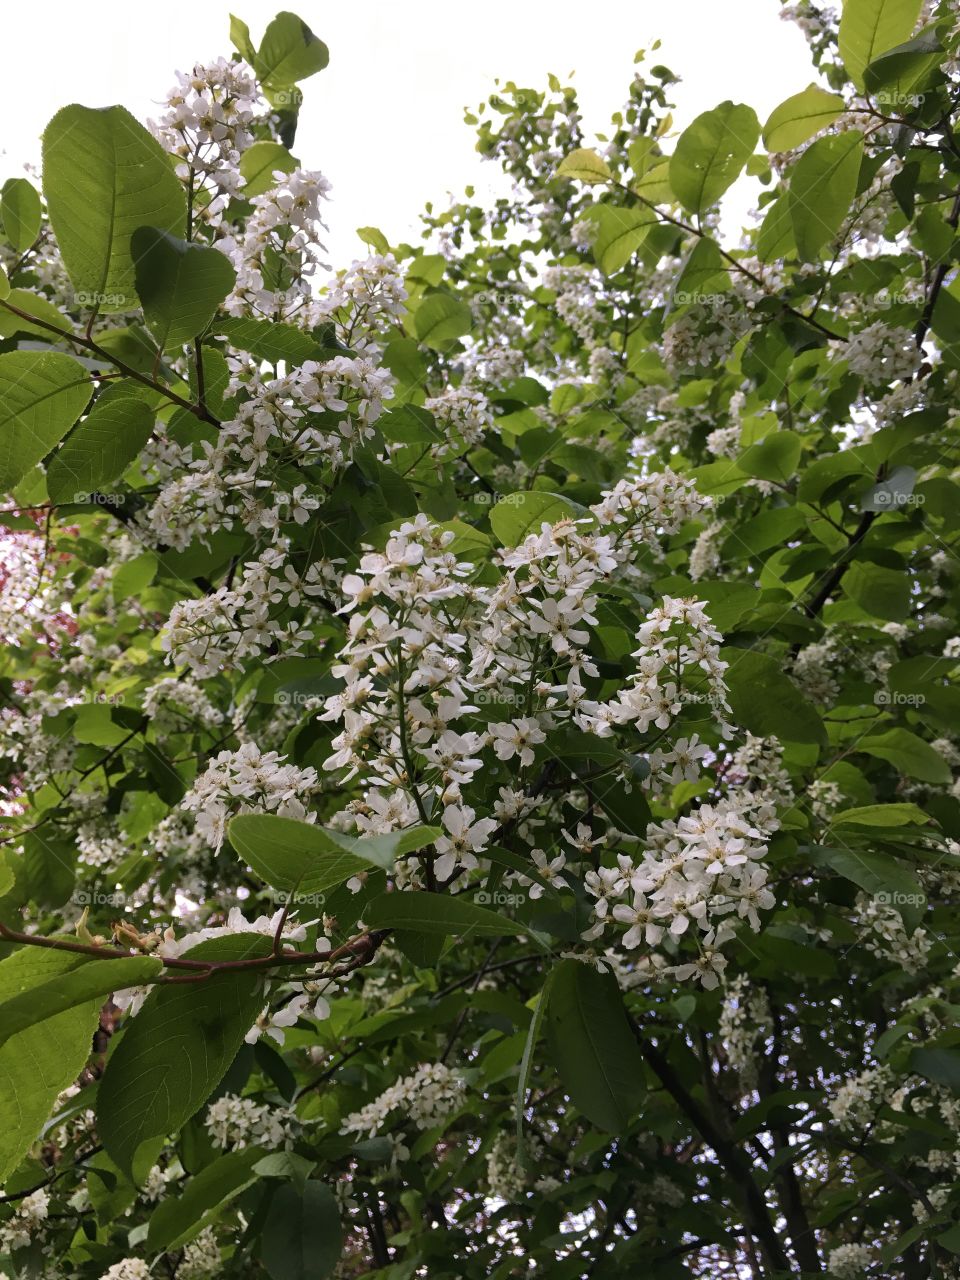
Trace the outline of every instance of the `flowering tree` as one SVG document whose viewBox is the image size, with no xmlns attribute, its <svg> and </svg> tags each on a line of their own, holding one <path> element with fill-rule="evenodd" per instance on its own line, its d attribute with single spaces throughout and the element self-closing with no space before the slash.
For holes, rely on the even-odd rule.
<svg viewBox="0 0 960 1280">
<path fill-rule="evenodd" d="M 335 273 L 321 261 L 326 179 L 293 156 L 301 82 L 326 66 L 327 48 L 293 13 L 278 14 L 259 42 L 234 18 L 235 55 L 183 74 L 148 129 L 121 108 L 64 107 L 44 132 L 42 196 L 28 176 L 8 179 L 0 194 L 0 415 L 2 706 L 5 834 L 0 849 L 0 1265 L 5 1276 L 76 1280 L 558 1277 L 960 1277 L 960 981 L 954 908 L 960 888 L 960 632 L 956 580 L 960 276 L 959 26 L 949 0 L 847 0 L 841 18 L 804 0 L 783 10 L 808 36 L 817 77 L 760 123 L 751 107 L 726 101 L 675 136 L 669 111 L 674 75 L 643 60 L 606 137 L 585 140 L 573 89 L 504 87 L 473 117 L 481 151 L 513 180 L 502 200 L 427 210 L 420 247 L 362 228 L 373 255 Z M 745 170 L 761 183 L 758 214 L 739 240 L 718 231 L 721 198 Z"/>
</svg>

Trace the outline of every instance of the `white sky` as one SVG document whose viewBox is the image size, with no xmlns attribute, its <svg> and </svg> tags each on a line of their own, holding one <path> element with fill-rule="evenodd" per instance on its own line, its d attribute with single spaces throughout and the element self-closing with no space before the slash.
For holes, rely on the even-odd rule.
<svg viewBox="0 0 960 1280">
<path fill-rule="evenodd" d="M 604 128 L 625 99 L 636 49 L 663 41 L 652 62 L 663 62 L 684 79 L 674 90 L 678 127 L 728 97 L 753 105 L 762 121 L 775 105 L 814 79 L 804 40 L 795 26 L 780 20 L 778 0 L 523 0 L 486 0 L 476 7 L 454 0 L 375 0 L 337 5 L 307 0 L 166 0 L 159 7 L 141 0 L 48 0 L 43 4 L 9 5 L 4 14 L 5 64 L 1 95 L 4 102 L 0 179 L 18 173 L 25 161 L 39 158 L 39 136 L 53 112 L 71 101 L 97 107 L 120 102 L 141 119 L 155 113 L 177 70 L 231 51 L 228 34 L 230 7 L 249 24 L 255 43 L 276 10 L 292 7 L 331 48 L 329 68 L 303 83 L 304 101 L 295 151 L 304 167 L 320 169 L 333 184 L 327 257 L 338 267 L 367 252 L 354 232 L 359 225 L 378 225 L 392 242 L 418 238 L 418 214 L 427 200 L 445 208 L 448 191 L 460 195 L 469 182 L 481 193 L 490 189 L 494 167 L 480 160 L 462 113 L 493 92 L 495 77 L 539 90 L 551 70 L 565 83 L 574 70 L 586 132 Z M 752 202 L 742 185 L 732 193 L 731 221 Z"/>
</svg>

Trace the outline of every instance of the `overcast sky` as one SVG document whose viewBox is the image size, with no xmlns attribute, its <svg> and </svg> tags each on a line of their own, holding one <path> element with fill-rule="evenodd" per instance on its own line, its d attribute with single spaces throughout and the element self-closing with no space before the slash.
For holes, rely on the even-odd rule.
<svg viewBox="0 0 960 1280">
<path fill-rule="evenodd" d="M 482 192 L 490 187 L 490 166 L 479 161 L 472 131 L 462 120 L 464 106 L 475 106 L 493 90 L 495 77 L 540 89 L 550 71 L 578 85 L 586 130 L 603 129 L 626 96 L 635 49 L 663 41 L 656 58 L 683 78 L 674 91 L 678 126 L 728 97 L 755 106 L 762 121 L 771 108 L 814 78 L 804 41 L 794 25 L 780 21 L 778 0 L 489 0 L 471 5 L 445 0 L 367 0 L 363 3 L 333 4 L 293 0 L 292 6 L 330 47 L 330 66 L 302 85 L 305 97 L 296 151 L 304 167 L 320 169 L 333 184 L 328 247 L 335 266 L 367 252 L 354 232 L 359 225 L 378 225 L 392 242 L 417 237 L 419 210 L 431 198 L 440 207 L 471 182 Z M 137 0 L 50 0 L 10 6 L 4 11 L 2 178 L 21 172 L 23 161 L 39 159 L 39 134 L 54 111 L 72 101 L 94 106 L 122 103 L 144 120 L 173 83 L 172 71 L 229 52 L 229 4 L 216 0 L 164 0 L 160 6 Z M 255 42 L 284 0 L 234 0 L 235 12 L 248 22 Z M 742 187 L 733 195 L 737 206 L 749 207 L 752 193 Z"/>
</svg>

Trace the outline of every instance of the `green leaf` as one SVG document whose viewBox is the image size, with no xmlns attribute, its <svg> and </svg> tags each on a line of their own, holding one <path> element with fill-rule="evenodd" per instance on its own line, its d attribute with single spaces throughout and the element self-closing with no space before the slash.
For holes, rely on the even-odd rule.
<svg viewBox="0 0 960 1280">
<path fill-rule="evenodd" d="M 737 459 L 737 465 L 745 474 L 766 480 L 786 484 L 795 474 L 802 450 L 802 442 L 799 436 L 791 430 L 780 430 L 771 433 L 745 450 Z"/>
<path fill-rule="evenodd" d="M 72 332 L 73 326 L 69 318 L 43 296 L 30 290 L 17 289 L 8 290 L 5 302 L 37 320 L 37 324 L 5 309 L 0 309 L 0 337 L 9 337 L 19 334 L 33 334 L 49 342 L 55 341 L 56 337 L 46 325 L 50 325 L 63 332 Z"/>
<path fill-rule="evenodd" d="M 721 657 L 730 664 L 725 676 L 728 687 L 730 704 L 736 721 L 751 732 L 760 736 L 776 736 L 790 742 L 821 743 L 825 738 L 823 726 L 817 711 L 802 695 L 782 669 L 782 664 L 770 655 L 754 650 L 726 648 L 721 651 Z"/>
<path fill-rule="evenodd" d="M 836 975 L 836 962 L 829 952 L 823 949 L 775 932 L 776 926 L 772 926 L 756 937 L 751 937 L 748 944 L 750 958 L 760 960 L 759 975 L 770 979 L 786 973 L 817 978 L 830 978 Z"/>
<path fill-rule="evenodd" d="M 103 490 L 104 486 L 118 479 L 139 454 L 151 436 L 155 421 L 154 411 L 141 398 L 131 394 L 97 401 L 90 412 L 52 457 L 47 471 L 47 489 L 52 502 L 84 501 L 84 496 Z"/>
<path fill-rule="evenodd" d="M 138 596 L 155 578 L 159 565 L 158 556 L 152 552 L 148 551 L 118 565 L 112 576 L 111 585 L 111 594 L 114 600 L 119 603 L 132 597 Z"/>
<path fill-rule="evenodd" d="M 788 98 L 774 109 L 764 126 L 763 135 L 764 143 L 768 150 L 776 153 L 790 151 L 804 143 L 818 131 L 833 123 L 843 111 L 845 106 L 843 98 L 838 94 L 828 92 L 812 82 L 802 91 Z"/>
<path fill-rule="evenodd" d="M 477 905 L 461 896 L 455 897 L 445 894 L 416 891 L 381 893 L 364 912 L 364 921 L 372 928 L 394 928 L 435 934 L 482 937 L 519 935 L 531 932 L 528 926 Z"/>
<path fill-rule="evenodd" d="M 590 184 L 606 182 L 612 178 L 612 172 L 606 162 L 593 149 L 581 148 L 573 151 L 564 157 L 556 171 L 556 176 L 572 178 Z"/>
<path fill-rule="evenodd" d="M 279 322 L 220 316 L 212 331 L 214 336 L 224 336 L 234 346 L 272 364 L 283 361 L 294 364 L 302 364 L 305 360 L 320 358 L 321 349 L 318 343 L 301 330 L 292 325 Z"/>
<path fill-rule="evenodd" d="M 611 972 L 603 974 L 576 959 L 564 959 L 553 970 L 547 1017 L 547 1032 L 551 1063 L 555 1063 L 562 1085 L 578 1109 L 597 1127 L 613 1134 L 623 1134 L 639 1113 L 644 1091 L 644 1066 L 642 1054 L 629 1025 L 617 983 Z"/>
<path fill-rule="evenodd" d="M 773 547 L 781 545 L 807 523 L 802 510 L 795 505 L 764 510 L 742 524 L 735 527 L 723 544 L 722 553 L 725 559 L 738 559 L 748 555 L 759 555 Z M 716 625 L 721 626 L 712 610 L 710 611 Z M 723 584 L 728 588 L 732 584 Z"/>
<path fill-rule="evenodd" d="M 271 1199 L 263 1229 L 261 1256 L 263 1264 L 272 1280 L 322 1280 L 331 1274 L 340 1258 L 343 1237 L 337 1202 L 333 1193 L 325 1184 L 311 1179 L 301 1187 L 288 1183 L 281 1185 Z"/>
<path fill-rule="evenodd" d="M 144 1143 L 174 1133 L 201 1108 L 226 1073 L 262 1007 L 262 978 L 255 972 L 239 970 L 219 972 L 197 983 L 156 987 L 148 997 L 138 1015 L 127 1024 L 123 1036 L 110 1057 L 99 1087 L 97 1102 L 97 1129 L 104 1146 L 121 1169 L 131 1175 L 136 1152 Z M 186 952 L 186 958 L 212 961 L 244 959 L 269 955 L 271 938 L 250 933 L 210 939 Z"/>
<path fill-rule="evenodd" d="M 357 227 L 357 234 L 363 242 L 373 248 L 377 254 L 385 255 L 390 252 L 389 242 L 383 233 L 378 228 L 371 226 Z"/>
<path fill-rule="evenodd" d="M 769 262 L 783 258 L 795 250 L 795 245 L 790 207 L 789 197 L 787 193 L 778 197 L 768 208 L 757 234 L 757 251 L 760 262 Z"/>
<path fill-rule="evenodd" d="M 162 962 L 155 957 L 133 956 L 119 959 L 89 959 L 68 974 L 58 974 L 48 982 L 42 983 L 0 1003 L 0 1046 L 36 1024 L 97 997 L 104 998 L 114 992 L 132 986 L 147 984 L 163 970 Z"/>
<path fill-rule="evenodd" d="M 869 736 L 858 740 L 856 749 L 892 763 L 901 773 L 919 780 L 939 785 L 949 785 L 952 780 L 952 769 L 941 754 L 919 736 L 902 727 L 895 727 L 882 734 Z"/>
<path fill-rule="evenodd" d="M 818 258 L 823 245 L 834 238 L 849 210 L 857 189 L 863 150 L 863 136 L 856 130 L 817 139 L 803 154 L 792 170 L 789 189 L 789 209 L 797 248 L 801 258 L 808 261 Z"/>
<path fill-rule="evenodd" d="M 206 330 L 223 301 L 231 291 L 236 281 L 236 273 L 224 254 L 213 248 L 192 244 L 153 226 L 142 226 L 134 232 L 131 243 L 135 261 L 136 288 L 147 324 L 161 351 L 176 351 Z"/>
<path fill-rule="evenodd" d="M 909 802 L 894 802 L 894 803 L 871 805 L 852 808 L 835 813 L 830 819 L 830 826 L 850 825 L 877 827 L 894 827 L 928 824 L 931 820 L 928 814 L 916 805 Z"/>
<path fill-rule="evenodd" d="M 938 1084 L 945 1086 L 960 1093 L 960 1054 L 948 1049 L 936 1047 L 918 1047 L 910 1054 L 910 1070 Z"/>
<path fill-rule="evenodd" d="M 910 614 L 910 581 L 906 572 L 887 568 L 868 562 L 855 562 L 848 567 L 842 578 L 842 585 L 844 592 L 867 613 L 879 618 L 901 621 Z"/>
<path fill-rule="evenodd" d="M 446 293 L 437 292 L 425 295 L 414 314 L 414 330 L 418 338 L 429 347 L 438 348 L 450 341 L 471 332 L 473 320 L 469 306 Z"/>
<path fill-rule="evenodd" d="M 700 302 L 707 295 L 714 294 L 729 287 L 730 277 L 718 244 L 708 235 L 697 239 L 684 264 L 675 285 L 671 300 L 671 307 Z"/>
<path fill-rule="evenodd" d="M 533 1056 L 548 1006 L 555 969 L 548 974 L 543 987 L 536 997 L 524 1045 L 519 1071 L 516 1096 L 516 1126 L 517 1160 L 521 1168 L 526 1168 L 524 1133 L 523 1132 L 524 1112 L 527 1104 L 527 1091 Z"/>
<path fill-rule="evenodd" d="M 325 68 L 329 61 L 329 49 L 296 14 L 282 10 L 268 25 L 253 64 L 260 80 L 268 89 L 281 89 L 298 83 Z"/>
<path fill-rule="evenodd" d="M 82 413 L 90 398 L 92 386 L 87 373 L 81 364 L 70 356 L 56 352 L 16 351 L 0 355 L 0 491 L 9 491 L 56 445 Z"/>
<path fill-rule="evenodd" d="M 74 1083 L 88 1060 L 101 1002 L 93 1000 L 29 1027 L 0 1048 L 0 1185 L 4 1184 L 37 1137 L 60 1092 Z M 0 1000 L 8 1001 L 66 975 L 84 963 L 86 956 L 28 946 L 0 961 Z"/>
<path fill-rule="evenodd" d="M 253 66 L 256 56 L 256 51 L 251 38 L 248 24 L 231 13 L 230 18 L 230 40 L 243 59 Z"/>
<path fill-rule="evenodd" d="M 847 72 L 854 83 L 861 90 L 865 89 L 864 73 L 868 65 L 879 55 L 908 39 L 912 33 L 920 13 L 922 0 L 844 0 L 842 16 L 839 27 L 839 51 Z"/>
<path fill-rule="evenodd" d="M 809 849 L 810 857 L 816 866 L 827 867 L 853 883 L 882 904 L 889 904 L 898 910 L 909 928 L 914 928 L 924 912 L 927 898 L 915 874 L 907 865 L 887 855 L 857 850 L 814 846 Z"/>
<path fill-rule="evenodd" d="M 670 184 L 683 206 L 692 213 L 701 215 L 714 205 L 737 178 L 755 149 L 760 133 L 759 122 L 752 108 L 728 100 L 697 117 L 680 136 L 669 164 Z"/>
<path fill-rule="evenodd" d="M 79 304 L 105 312 L 129 310 L 137 306 L 131 238 L 138 227 L 149 226 L 178 235 L 183 233 L 186 215 L 185 193 L 159 143 L 124 108 L 117 106 L 96 110 L 73 104 L 56 113 L 43 135 L 43 187 L 51 223 Z"/>
<path fill-rule="evenodd" d="M 26 872 L 26 883 L 30 899 L 45 907 L 60 907 L 69 899 L 74 890 L 76 878 L 75 872 L 77 852 L 75 845 L 70 841 L 49 837 L 44 829 L 24 834 L 23 840 L 23 865 Z"/>
<path fill-rule="evenodd" d="M 263 193 L 277 186 L 277 180 L 274 175 L 277 171 L 290 175 L 297 167 L 297 161 L 291 154 L 288 149 L 279 143 L 266 140 L 261 140 L 252 144 L 242 155 L 240 161 L 240 172 L 245 181 L 242 193 L 244 200 Z"/>
<path fill-rule="evenodd" d="M 898 113 L 922 104 L 921 92 L 935 79 L 945 58 L 945 52 L 933 28 L 884 53 L 868 66 L 864 76 L 867 92 L 875 97 L 881 110 L 888 107 Z"/>
<path fill-rule="evenodd" d="M 859 452 L 851 449 L 834 453 L 818 459 L 805 468 L 799 481 L 797 495 L 801 502 L 817 502 L 823 494 L 839 481 L 854 478 L 865 480 L 874 476 L 875 468 L 868 465 L 865 460 L 855 455 Z"/>
<path fill-rule="evenodd" d="M 596 225 L 597 230 L 593 245 L 593 254 L 598 265 L 606 275 L 613 275 L 626 264 L 643 241 L 650 226 L 657 224 L 656 215 L 647 209 L 626 208 L 606 204 L 595 206 L 591 219 Z"/>
<path fill-rule="evenodd" d="M 22 254 L 33 244 L 39 232 L 42 212 L 40 197 L 31 183 L 26 178 L 11 178 L 4 183 L 0 195 L 0 217 L 4 234 L 17 254 Z"/>
<path fill-rule="evenodd" d="M 215 1217 L 218 1211 L 232 1200 L 257 1178 L 253 1167 L 265 1157 L 263 1149 L 253 1146 L 223 1154 L 192 1177 L 178 1185 L 178 1195 L 166 1198 L 154 1207 L 149 1218 L 147 1241 L 150 1250 L 159 1252 L 179 1248 L 192 1239 Z"/>
<path fill-rule="evenodd" d="M 523 491 L 503 496 L 492 509 L 490 516 L 491 527 L 504 546 L 516 546 L 532 533 L 539 533 L 543 523 L 554 524 L 562 519 L 581 519 L 589 517 L 589 512 L 578 504 L 563 496 L 542 491 Z"/>
<path fill-rule="evenodd" d="M 312 824 L 268 814 L 251 814 L 235 817 L 229 825 L 229 839 L 236 852 L 267 883 L 280 890 L 305 896 L 319 894 L 373 868 L 392 870 L 397 857 L 434 843 L 440 834 L 439 828 L 420 826 L 383 836 L 352 837 L 343 833 L 327 831 Z"/>
</svg>

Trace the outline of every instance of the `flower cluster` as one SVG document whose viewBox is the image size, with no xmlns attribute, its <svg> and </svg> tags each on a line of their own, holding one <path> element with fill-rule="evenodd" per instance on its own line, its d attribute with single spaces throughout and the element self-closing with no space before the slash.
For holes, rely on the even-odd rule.
<svg viewBox="0 0 960 1280">
<path fill-rule="evenodd" d="M 0 1252 L 11 1253 L 29 1246 L 31 1242 L 43 1229 L 49 1215 L 49 1194 L 42 1188 L 23 1198 L 17 1205 L 14 1215 L 0 1225 Z"/>
<path fill-rule="evenodd" d="M 203 1121 L 213 1145 L 222 1150 L 239 1150 L 248 1146 L 259 1146 L 269 1150 L 288 1149 L 292 1147 L 297 1125 L 293 1116 L 288 1112 L 233 1094 L 226 1094 L 209 1104 Z"/>
<path fill-rule="evenodd" d="M 900 326 L 891 327 L 883 321 L 876 321 L 855 333 L 845 342 L 831 342 L 831 350 L 837 358 L 845 360 L 851 370 L 869 386 L 887 385 L 894 382 L 909 379 L 915 374 L 921 363 L 922 355 L 910 330 Z"/>
<path fill-rule="evenodd" d="M 322 248 L 318 234 L 326 227 L 321 217 L 322 202 L 328 199 L 330 184 L 321 172 L 297 169 L 288 174 L 275 172 L 276 185 L 252 199 L 253 211 L 241 232 L 222 236 L 215 246 L 229 258 L 237 274 L 234 290 L 224 305 L 229 314 L 261 316 L 276 321 L 288 321 L 309 329 L 316 320 L 312 297 L 312 278 L 321 262 L 317 250 Z M 278 271 L 277 259 L 284 265 Z"/>
<path fill-rule="evenodd" d="M 314 820 L 316 815 L 308 812 L 307 804 L 317 784 L 317 774 L 313 768 L 301 769 L 287 762 L 275 751 L 263 752 L 253 743 L 244 743 L 237 751 L 224 750 L 211 760 L 181 802 L 183 808 L 196 814 L 197 830 L 217 849 L 222 844 L 228 819 L 239 813 L 263 812 L 306 821 Z"/>
<path fill-rule="evenodd" d="M 208 595 L 180 600 L 174 606 L 159 638 L 170 663 L 187 665 L 196 677 L 202 679 L 242 664 L 246 658 L 263 658 L 268 661 L 282 652 L 286 658 L 300 652 L 313 634 L 294 617 L 283 620 L 289 609 L 299 604 L 302 596 L 321 596 L 329 579 L 329 566 L 315 561 L 301 577 L 286 558 L 284 543 L 269 548 L 256 560 L 248 563 L 235 586 L 222 586 Z"/>
<path fill-rule="evenodd" d="M 441 1063 L 430 1063 L 419 1066 L 414 1073 L 398 1080 L 372 1102 L 343 1120 L 341 1128 L 342 1133 L 357 1133 L 372 1137 L 376 1136 L 386 1124 L 393 1112 L 399 1111 L 419 1130 L 429 1130 L 441 1124 L 462 1104 L 464 1081 L 460 1074 Z"/>
<path fill-rule="evenodd" d="M 150 125 L 159 142 L 177 161 L 177 174 L 190 190 L 196 214 L 212 227 L 218 226 L 229 198 L 237 194 L 244 183 L 239 171 L 240 156 L 254 141 L 251 123 L 262 100 L 254 74 L 246 64 L 221 58 L 207 65 L 196 64 L 190 73 L 177 73 L 178 84 L 167 95 L 164 113 Z"/>
</svg>

